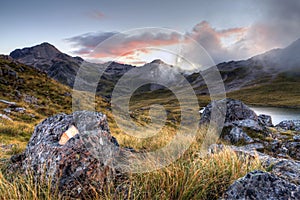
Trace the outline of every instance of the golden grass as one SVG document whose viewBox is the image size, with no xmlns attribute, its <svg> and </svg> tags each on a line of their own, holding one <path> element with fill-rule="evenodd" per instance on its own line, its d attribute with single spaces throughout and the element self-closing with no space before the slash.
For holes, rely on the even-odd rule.
<svg viewBox="0 0 300 200">
<path fill-rule="evenodd" d="M 189 150 L 178 160 L 165 168 L 148 173 L 136 174 L 130 174 L 127 179 L 121 182 L 109 182 L 103 191 L 104 192 L 91 194 L 87 199 L 177 199 L 218 199 L 233 181 L 245 175 L 246 173 L 255 169 L 263 169 L 258 158 L 240 157 L 230 150 L 226 149 L 217 154 L 205 157 L 200 157 L 197 151 L 198 145 L 196 144 Z M 32 176 L 15 175 L 13 180 L 11 176 L 8 177 L 0 171 L 0 199 L 6 200 L 15 199 L 43 199 L 47 200 L 56 199 L 62 199 L 57 192 L 51 192 L 49 183 L 36 185 Z"/>
<path fill-rule="evenodd" d="M 198 134 L 198 140 L 185 153 L 182 157 L 165 168 L 152 172 L 140 174 L 130 174 L 125 182 L 110 182 L 101 194 L 93 194 L 86 199 L 123 199 L 127 197 L 134 199 L 217 199 L 232 182 L 252 170 L 262 168 L 259 159 L 241 158 L 229 150 L 225 150 L 210 157 L 202 157 L 200 141 L 202 136 Z M 13 118 L 13 122 L 0 119 L 0 144 L 17 144 L 7 151 L 0 149 L 0 196 L 0 200 L 23 199 L 45 200 L 56 199 L 61 199 L 57 193 L 51 191 L 49 183 L 36 184 L 32 176 L 26 176 L 18 174 L 10 175 L 5 173 L 5 159 L 24 150 L 36 124 L 47 117 L 63 112 L 72 113 L 72 98 L 65 93 L 72 93 L 71 89 L 53 80 L 29 67 L 0 60 L 0 64 L 7 64 L 18 72 L 23 68 L 23 72 L 17 75 L 25 81 L 18 86 L 16 81 L 8 78 L 6 85 L 0 84 L 0 98 L 10 101 L 15 101 L 19 107 L 26 107 L 26 114 L 12 113 L 8 116 Z M 93 100 L 94 96 L 85 92 L 78 93 L 79 103 L 74 105 L 79 109 L 86 108 L 102 112 L 107 115 L 109 125 L 112 135 L 116 137 L 122 147 L 132 147 L 137 150 L 150 151 L 160 149 L 173 139 L 177 133 L 181 118 L 179 105 L 173 93 L 164 91 L 147 92 L 143 95 L 133 95 L 130 104 L 131 119 L 140 127 L 150 125 L 149 111 L 144 108 L 154 104 L 162 104 L 169 113 L 165 124 L 155 136 L 146 138 L 136 138 L 125 133 L 116 123 L 115 118 L 112 114 L 109 103 L 100 97 L 95 97 L 95 102 L 83 97 L 89 97 Z M 37 105 L 25 103 L 23 99 L 16 99 L 15 91 L 16 87 L 22 95 L 35 96 L 38 100 Z M 205 106 L 210 100 L 209 96 L 198 96 L 199 106 Z M 126 188 L 126 192 L 115 192 L 122 187 Z M 3 110 L 8 105 L 0 104 L 0 109 Z M 29 114 L 37 116 L 32 119 Z M 210 138 L 213 142 L 215 137 Z M 187 134 L 190 130 L 185 130 Z M 180 136 L 184 137 L 184 133 Z"/>
<path fill-rule="evenodd" d="M 228 97 L 241 100 L 247 104 L 264 106 L 287 107 L 294 107 L 300 108 L 300 91 L 298 86 L 300 83 L 299 79 L 295 78 L 290 78 L 285 75 L 280 75 L 275 78 L 272 82 L 258 85 L 231 92 L 227 94 Z"/>
</svg>

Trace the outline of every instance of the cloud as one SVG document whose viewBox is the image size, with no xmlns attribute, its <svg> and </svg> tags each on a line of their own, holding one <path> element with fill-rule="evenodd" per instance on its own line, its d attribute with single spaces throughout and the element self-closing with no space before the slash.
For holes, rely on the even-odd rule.
<svg viewBox="0 0 300 200">
<path fill-rule="evenodd" d="M 248 28 L 244 27 L 232 28 L 228 29 L 218 30 L 214 28 L 206 21 L 202 21 L 200 24 L 195 25 L 191 32 L 186 34 L 195 40 L 208 52 L 214 61 L 214 62 L 218 63 L 226 60 L 235 59 L 240 56 L 237 53 L 233 51 L 233 46 L 239 42 L 247 32 Z"/>
<path fill-rule="evenodd" d="M 105 17 L 104 13 L 98 10 L 93 10 L 92 12 L 88 13 L 88 16 L 94 19 L 98 19 L 96 20 L 100 19 L 103 19 Z"/>
<path fill-rule="evenodd" d="M 65 39 L 65 41 L 72 44 L 72 46 L 78 48 L 72 52 L 80 55 L 87 55 L 91 53 L 96 47 L 98 44 L 102 42 L 116 34 L 118 33 L 116 32 L 101 32 L 97 33 L 88 33 L 81 35 Z"/>
<path fill-rule="evenodd" d="M 258 16 L 254 23 L 246 27 L 236 27 L 225 29 L 219 29 L 212 26 L 208 21 L 203 21 L 197 24 L 184 34 L 190 37 L 197 41 L 210 55 L 216 63 L 232 60 L 236 60 L 245 59 L 272 49 L 285 47 L 300 37 L 300 28 L 299 24 L 300 18 L 300 1 L 286 1 L 276 0 L 254 1 L 253 1 L 257 10 Z M 90 33 L 70 38 L 65 40 L 77 47 L 74 53 L 81 55 L 91 55 L 91 53 L 97 46 L 100 43 L 111 37 L 118 35 L 115 42 L 111 42 L 103 45 L 100 51 L 96 51 L 92 56 L 107 58 L 124 55 L 130 60 L 137 58 L 139 54 L 146 54 L 151 52 L 147 50 L 147 46 L 158 47 L 176 44 L 180 42 L 181 36 L 175 32 L 173 33 L 160 32 L 129 35 L 125 33 L 113 32 L 100 32 L 96 33 Z M 139 63 L 145 61 L 136 59 Z M 133 52 L 134 49 L 140 49 Z M 193 50 L 189 53 L 193 54 Z"/>
<path fill-rule="evenodd" d="M 181 42 L 182 36 L 175 32 L 154 32 L 144 32 L 140 34 L 138 33 L 131 35 L 125 33 L 111 32 L 107 32 L 89 33 L 66 39 L 66 41 L 73 44 L 77 49 L 72 52 L 84 56 L 91 56 L 94 58 L 110 58 L 114 57 L 125 56 L 129 59 L 134 60 L 134 56 L 137 57 L 138 53 L 143 53 L 145 54 L 150 52 L 147 47 L 159 47 L 177 44 Z M 210 23 L 203 21 L 195 26 L 192 30 L 184 35 L 192 38 L 205 48 L 214 60 L 215 62 L 219 62 L 230 59 L 233 59 L 237 57 L 236 52 L 231 52 L 224 44 L 229 37 L 232 43 L 240 39 L 247 30 L 248 29 L 243 27 L 220 30 L 211 27 Z M 103 42 L 109 38 L 114 38 L 107 42 Z M 97 46 L 101 43 L 101 48 L 97 49 Z M 188 42 L 188 40 L 184 42 Z"/>
<path fill-rule="evenodd" d="M 259 1 L 255 2 L 260 14 L 256 22 L 248 27 L 244 27 L 222 30 L 218 30 L 212 27 L 208 22 L 204 21 L 196 25 L 188 35 L 192 37 L 204 47 L 210 54 L 216 63 L 224 61 L 246 59 L 255 55 L 260 54 L 275 48 L 284 48 L 300 37 L 300 28 L 299 24 L 300 20 L 300 1 L 265 0 L 267 1 Z M 231 40 L 230 45 L 226 44 L 226 40 Z"/>
<path fill-rule="evenodd" d="M 233 46 L 231 50 L 238 53 L 241 58 L 244 58 L 256 55 L 275 48 L 283 48 L 287 46 L 291 43 L 296 40 L 300 37 L 300 28 L 299 24 L 300 18 L 300 1 L 295 1 L 268 0 L 257 2 L 260 10 L 261 15 L 256 22 L 251 25 L 248 29 L 245 35 Z"/>
<path fill-rule="evenodd" d="M 174 33 L 169 34 L 161 32 L 148 32 L 140 34 L 129 35 L 125 33 L 109 32 L 101 32 L 97 33 L 90 33 L 73 37 L 72 38 L 64 39 L 68 42 L 73 44 L 73 46 L 78 48 L 72 53 L 83 55 L 91 54 L 95 58 L 100 58 L 122 56 L 128 56 L 134 53 L 139 52 L 146 53 L 148 52 L 146 48 L 155 46 L 156 47 L 170 45 L 178 43 L 180 39 L 180 35 L 174 32 Z M 101 43 L 101 49 L 96 47 Z M 108 42 L 103 42 L 108 39 L 111 38 Z"/>
</svg>

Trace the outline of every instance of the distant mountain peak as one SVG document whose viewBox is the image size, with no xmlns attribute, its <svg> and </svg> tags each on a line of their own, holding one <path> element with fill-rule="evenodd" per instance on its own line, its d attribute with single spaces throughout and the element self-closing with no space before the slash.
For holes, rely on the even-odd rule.
<svg viewBox="0 0 300 200">
<path fill-rule="evenodd" d="M 165 62 L 160 59 L 156 59 L 151 62 L 149 63 L 154 64 L 162 64 L 167 65 Z"/>
<path fill-rule="evenodd" d="M 47 42 L 44 42 L 40 44 L 35 46 L 31 47 L 32 48 L 40 47 L 52 49 L 58 52 L 60 52 L 55 46 Z"/>
<path fill-rule="evenodd" d="M 74 81 L 74 75 L 77 71 L 81 64 L 84 60 L 79 57 L 72 57 L 59 51 L 55 46 L 47 42 L 45 42 L 32 47 L 21 48 L 23 49 L 17 49 L 10 53 L 10 56 L 19 62 L 28 65 L 32 66 L 40 71 L 46 72 L 49 76 L 59 81 L 64 84 L 68 85 L 72 85 Z"/>
<path fill-rule="evenodd" d="M 45 42 L 38 45 L 32 47 L 28 47 L 21 49 L 17 49 L 10 53 L 10 56 L 14 58 L 14 59 L 18 59 L 23 58 L 27 56 L 32 56 L 35 58 L 44 58 L 51 59 L 57 56 L 57 54 L 61 54 L 61 52 L 53 45 L 49 43 Z"/>
</svg>

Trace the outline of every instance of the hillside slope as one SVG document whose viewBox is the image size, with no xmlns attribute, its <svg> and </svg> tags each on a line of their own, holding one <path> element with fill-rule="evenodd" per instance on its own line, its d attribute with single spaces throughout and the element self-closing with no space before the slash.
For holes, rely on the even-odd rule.
<svg viewBox="0 0 300 200">
<path fill-rule="evenodd" d="M 217 66 L 223 79 L 226 91 L 229 92 L 236 91 L 241 89 L 259 85 L 263 85 L 267 83 L 272 84 L 277 77 L 283 74 L 293 78 L 299 77 L 300 73 L 300 58 L 298 55 L 300 51 L 300 38 L 285 48 L 281 49 L 274 49 L 262 54 L 253 57 L 246 60 L 235 61 L 225 62 L 218 64 Z M 203 79 L 202 75 L 210 72 L 210 68 L 206 70 L 187 76 L 187 78 L 195 89 L 196 93 L 201 94 L 207 94 L 208 92 Z"/>
<path fill-rule="evenodd" d="M 9 154 L 18 152 L 12 152 L 11 144 L 14 144 L 15 151 L 19 151 L 16 149 L 23 149 L 27 143 L 33 131 L 34 126 L 42 120 L 52 115 L 64 112 L 65 113 L 72 113 L 72 89 L 48 77 L 45 73 L 23 64 L 16 61 L 9 56 L 0 55 L 0 126 L 0 149 Z M 98 110 L 106 108 L 107 104 L 101 97 L 97 97 L 96 100 Z"/>
<path fill-rule="evenodd" d="M 33 131 L 34 126 L 46 118 L 55 114 L 62 113 L 72 113 L 72 88 L 62 84 L 51 78 L 45 73 L 34 68 L 20 63 L 9 56 L 1 56 L 0 57 L 0 150 L 4 153 L 0 153 L 0 157 L 7 157 L 24 149 Z M 131 119 L 139 126 L 144 126 L 150 123 L 149 114 L 149 107 L 153 104 L 160 104 L 165 106 L 168 112 L 168 118 L 165 125 L 161 130 L 162 134 L 157 134 L 157 136 L 143 139 L 133 137 L 127 134 L 121 129 L 117 125 L 111 111 L 110 103 L 100 96 L 96 96 L 95 102 L 82 102 L 89 106 L 95 106 L 96 111 L 106 114 L 111 132 L 118 140 L 121 146 L 130 146 L 136 149 L 154 149 L 166 144 L 173 136 L 176 131 L 176 124 L 180 119 L 179 105 L 173 93 L 164 93 L 154 97 L 150 94 L 141 100 L 141 95 L 133 96 L 129 105 Z M 86 91 L 80 95 L 90 95 Z"/>
</svg>

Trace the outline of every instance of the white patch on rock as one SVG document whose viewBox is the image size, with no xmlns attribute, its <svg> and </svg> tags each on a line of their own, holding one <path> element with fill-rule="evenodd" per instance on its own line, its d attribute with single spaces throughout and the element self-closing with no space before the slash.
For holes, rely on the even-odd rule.
<svg viewBox="0 0 300 200">
<path fill-rule="evenodd" d="M 69 139 L 73 137 L 77 134 L 78 134 L 78 130 L 73 124 L 67 131 L 63 133 L 60 139 L 59 143 L 60 145 L 64 145 Z"/>
</svg>

